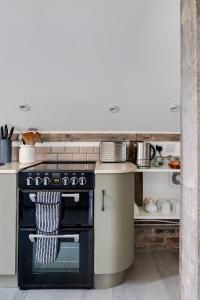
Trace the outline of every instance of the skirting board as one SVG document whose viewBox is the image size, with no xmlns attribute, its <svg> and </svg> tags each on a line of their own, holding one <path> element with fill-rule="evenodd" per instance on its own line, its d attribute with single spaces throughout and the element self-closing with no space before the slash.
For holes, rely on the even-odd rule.
<svg viewBox="0 0 200 300">
<path fill-rule="evenodd" d="M 17 276 L 18 275 L 0 275 L 0 288 L 14 288 L 18 287 Z"/>
</svg>

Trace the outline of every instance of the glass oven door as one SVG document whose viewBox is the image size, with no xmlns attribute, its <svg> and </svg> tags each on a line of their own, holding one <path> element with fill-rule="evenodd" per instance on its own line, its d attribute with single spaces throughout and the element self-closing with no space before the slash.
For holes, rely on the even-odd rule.
<svg viewBox="0 0 200 300">
<path fill-rule="evenodd" d="M 18 279 L 20 289 L 39 288 L 93 288 L 93 275 L 94 271 L 93 266 L 93 229 L 63 229 L 57 238 L 59 239 L 59 251 L 56 260 L 47 264 L 39 262 L 36 256 L 36 247 L 37 239 L 40 238 L 33 230 L 25 229 L 19 229 L 19 264 L 18 268 L 19 270 Z M 53 236 L 47 236 L 46 239 L 47 239 Z"/>
</svg>

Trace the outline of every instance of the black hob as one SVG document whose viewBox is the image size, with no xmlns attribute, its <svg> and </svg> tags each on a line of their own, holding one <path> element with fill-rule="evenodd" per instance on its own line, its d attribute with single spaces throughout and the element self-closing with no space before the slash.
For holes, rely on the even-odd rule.
<svg viewBox="0 0 200 300">
<path fill-rule="evenodd" d="M 44 161 L 42 162 L 25 168 L 19 172 L 19 188 L 34 189 L 86 189 L 94 187 L 94 176 L 95 162 L 91 161 L 72 161 Z"/>
</svg>

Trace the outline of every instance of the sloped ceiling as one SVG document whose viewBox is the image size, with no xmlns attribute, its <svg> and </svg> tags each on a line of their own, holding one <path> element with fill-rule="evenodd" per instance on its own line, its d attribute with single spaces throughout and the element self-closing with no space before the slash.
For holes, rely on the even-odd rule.
<svg viewBox="0 0 200 300">
<path fill-rule="evenodd" d="M 171 103 L 180 103 L 180 22 L 179 1 L 175 0 L 50 0 L 21 0 L 15 1 L 3 0 L 0 5 L 0 122 L 13 124 L 19 129 L 25 129 L 29 127 L 36 127 L 42 130 L 56 131 L 83 130 L 91 130 L 164 131 L 180 131 L 179 113 L 172 113 L 168 110 Z M 114 104 L 120 106 L 120 112 L 116 114 L 109 114 L 108 109 L 108 104 Z M 21 112 L 18 108 L 19 103 L 27 103 L 32 108 L 27 112 Z"/>
</svg>

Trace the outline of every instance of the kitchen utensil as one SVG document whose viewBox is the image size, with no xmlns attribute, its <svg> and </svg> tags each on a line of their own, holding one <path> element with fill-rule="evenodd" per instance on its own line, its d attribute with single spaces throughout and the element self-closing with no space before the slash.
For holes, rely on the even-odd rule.
<svg viewBox="0 0 200 300">
<path fill-rule="evenodd" d="M 154 158 L 155 154 L 155 149 L 150 143 L 142 142 L 138 142 L 137 145 L 137 159 L 136 163 L 138 168 L 150 168 L 150 164 L 152 159 Z"/>
<path fill-rule="evenodd" d="M 8 129 L 7 124 L 5 124 L 4 129 L 4 138 L 7 139 L 8 137 Z"/>
<path fill-rule="evenodd" d="M 4 130 L 2 125 L 1 128 L 1 139 L 4 139 Z"/>
<path fill-rule="evenodd" d="M 24 133 L 23 133 L 22 137 L 25 143 L 25 144 L 30 145 L 34 144 L 33 143 L 33 138 L 34 140 L 33 136 L 34 136 L 33 132 L 26 132 Z"/>
<path fill-rule="evenodd" d="M 35 132 L 33 135 L 33 142 L 34 144 L 41 141 L 41 134 L 39 132 Z"/>
<path fill-rule="evenodd" d="M 160 156 L 161 156 L 161 153 L 163 149 L 163 147 L 159 145 L 156 145 L 156 151 L 158 151 Z"/>
<path fill-rule="evenodd" d="M 12 127 L 8 136 L 8 139 L 11 140 L 14 130 L 14 127 Z"/>
<path fill-rule="evenodd" d="M 157 206 L 161 213 L 166 214 L 170 213 L 171 211 L 171 205 L 170 201 L 165 199 L 162 199 L 157 202 Z"/>
<path fill-rule="evenodd" d="M 7 163 L 11 162 L 12 156 L 12 141 L 7 139 L 0 139 L 0 163 Z"/>
<path fill-rule="evenodd" d="M 105 141 L 100 143 L 100 161 L 103 162 L 125 162 L 127 157 L 127 147 L 126 142 L 121 141 L 117 141 L 109 142 Z"/>
<path fill-rule="evenodd" d="M 0 133 L 0 138 L 3 139 L 10 140 L 12 137 L 14 129 L 14 127 L 11 128 L 10 132 L 9 132 L 7 124 L 5 126 L 1 126 Z"/>
<path fill-rule="evenodd" d="M 154 158 L 153 161 L 153 166 L 155 167 L 159 167 L 163 166 L 164 160 L 164 158 L 161 153 L 162 153 L 163 147 L 160 145 L 156 145 L 155 150 L 156 148 L 156 153 Z"/>
<path fill-rule="evenodd" d="M 36 149 L 35 145 L 21 145 L 19 151 L 19 162 L 22 164 L 34 163 L 36 159 Z"/>
</svg>

